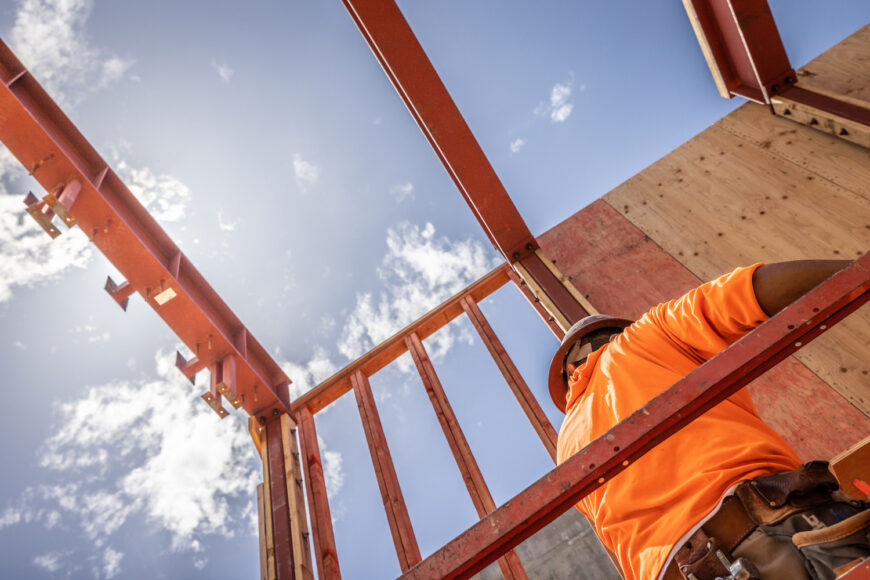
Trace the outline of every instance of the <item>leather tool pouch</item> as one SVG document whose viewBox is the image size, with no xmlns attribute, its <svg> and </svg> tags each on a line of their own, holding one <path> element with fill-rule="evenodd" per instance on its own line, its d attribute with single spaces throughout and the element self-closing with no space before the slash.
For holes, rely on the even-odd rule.
<svg viewBox="0 0 870 580">
<path fill-rule="evenodd" d="M 793 471 L 760 477 L 739 486 L 735 492 L 743 503 L 749 516 L 768 535 L 782 542 L 793 544 L 803 557 L 809 576 L 815 580 L 831 580 L 837 577 L 836 569 L 858 558 L 870 556 L 870 538 L 867 533 L 870 526 L 870 513 L 865 502 L 852 500 L 838 490 L 838 483 L 827 467 L 827 462 L 813 461 Z"/>
<path fill-rule="evenodd" d="M 730 576 L 730 571 L 721 561 L 715 552 L 720 551 L 730 561 L 731 555 L 715 538 L 711 538 L 701 530 L 697 530 L 675 555 L 674 559 L 683 578 L 711 579 L 716 578 L 724 578 Z"/>
</svg>

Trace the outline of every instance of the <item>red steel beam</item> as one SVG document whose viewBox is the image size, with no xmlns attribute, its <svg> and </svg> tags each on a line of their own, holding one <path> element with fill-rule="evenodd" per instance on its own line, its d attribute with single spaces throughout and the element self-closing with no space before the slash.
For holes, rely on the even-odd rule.
<svg viewBox="0 0 870 580">
<path fill-rule="evenodd" d="M 265 483 L 270 486 L 273 532 L 275 551 L 275 564 L 277 580 L 293 580 L 295 565 L 293 554 L 289 502 L 288 503 L 286 473 L 284 462 L 284 445 L 282 435 L 281 416 L 277 414 L 265 419 L 266 445 L 266 455 L 268 463 L 269 481 Z"/>
<path fill-rule="evenodd" d="M 289 410 L 289 378 L 256 340 L 114 172 L 4 43 L 0 40 L 0 139 L 50 195 L 56 195 L 59 201 L 101 252 L 124 274 L 130 287 L 139 293 L 190 349 L 204 366 L 213 366 L 229 355 L 237 360 L 237 385 L 239 398 L 248 414 L 269 418 L 273 410 Z M 123 284 L 112 286 L 128 294 L 131 290 Z"/>
<path fill-rule="evenodd" d="M 430 556 L 402 577 L 407 579 L 452 578 L 467 578 L 572 507 L 575 503 L 702 414 L 802 347 L 870 299 L 870 252 L 823 283 L 674 385 L 456 538 Z"/>
<path fill-rule="evenodd" d="M 448 401 L 442 386 L 420 339 L 415 333 L 411 333 L 405 340 L 443 431 L 460 471 L 478 515 L 482 518 L 495 510 L 495 504 L 471 450 Z M 528 578 L 515 551 L 505 552 L 505 557 L 498 561 L 502 574 L 507 580 Z"/>
<path fill-rule="evenodd" d="M 471 298 L 466 296 L 462 301 L 463 308 L 491 355 L 532 426 L 555 463 L 556 459 L 556 453 L 557 433 L 547 418 L 543 410 L 501 343 L 477 304 Z"/>
<path fill-rule="evenodd" d="M 491 241 L 507 260 L 517 259 L 538 248 L 537 243 L 522 218 L 401 12 L 393 0 L 342 0 L 361 33 L 441 161 L 475 216 Z"/>
<path fill-rule="evenodd" d="M 401 569 L 404 572 L 421 561 L 421 555 L 398 480 L 368 379 L 361 371 L 355 371 L 351 379 L 373 464 Z"/>
<path fill-rule="evenodd" d="M 795 74 L 790 64 L 768 4 L 767 0 L 683 0 L 684 4 L 720 92 L 726 99 L 737 95 L 762 104 L 769 104 L 771 96 L 795 81 Z"/>
<path fill-rule="evenodd" d="M 314 553 L 319 580 L 340 580 L 341 576 L 337 555 L 330 511 L 314 418 L 310 410 L 303 407 L 297 414 L 300 450 L 305 475 L 304 479 L 307 493 Z"/>
</svg>

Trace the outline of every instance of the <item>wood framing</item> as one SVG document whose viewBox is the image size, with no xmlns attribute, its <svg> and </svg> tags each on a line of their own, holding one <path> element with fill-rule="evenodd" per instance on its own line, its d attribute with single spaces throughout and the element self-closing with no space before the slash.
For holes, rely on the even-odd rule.
<svg viewBox="0 0 870 580">
<path fill-rule="evenodd" d="M 405 572 L 421 560 L 420 552 L 395 469 L 368 379 L 361 371 L 356 371 L 351 377 L 353 387 L 372 461 L 401 570 Z"/>
<path fill-rule="evenodd" d="M 555 463 L 556 459 L 556 453 L 557 433 L 548 419 L 526 383 L 476 303 L 469 297 L 465 297 L 462 302 L 463 309 L 489 352 L 530 423 L 541 440 L 548 453 Z"/>
</svg>

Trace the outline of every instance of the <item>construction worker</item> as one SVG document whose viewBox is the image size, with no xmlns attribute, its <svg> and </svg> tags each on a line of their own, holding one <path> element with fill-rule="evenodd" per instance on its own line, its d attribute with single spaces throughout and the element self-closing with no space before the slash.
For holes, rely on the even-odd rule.
<svg viewBox="0 0 870 580">
<path fill-rule="evenodd" d="M 581 500 L 576 507 L 590 519 L 603 544 L 617 560 L 626 579 L 728 579 L 797 580 L 835 577 L 835 567 L 870 555 L 870 511 L 865 503 L 844 497 L 823 461 L 804 465 L 786 442 L 760 419 L 746 388 L 721 402 Z M 558 438 L 558 460 L 560 464 L 710 358 L 850 262 L 806 260 L 740 268 L 691 291 L 680 298 L 654 307 L 636 322 L 604 315 L 589 316 L 569 329 L 551 364 L 548 380 L 552 400 L 566 415 Z"/>
</svg>

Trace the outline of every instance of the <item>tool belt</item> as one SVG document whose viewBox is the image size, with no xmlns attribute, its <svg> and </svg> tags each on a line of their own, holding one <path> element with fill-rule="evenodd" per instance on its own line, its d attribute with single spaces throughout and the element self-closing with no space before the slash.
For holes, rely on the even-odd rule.
<svg viewBox="0 0 870 580">
<path fill-rule="evenodd" d="M 774 544 L 777 548 L 795 552 L 794 556 L 802 559 L 808 577 L 817 580 L 834 579 L 843 567 L 870 555 L 870 512 L 866 503 L 852 500 L 839 491 L 839 485 L 828 469 L 827 462 L 813 461 L 795 470 L 763 476 L 738 484 L 734 494 L 726 498 L 718 511 L 694 533 L 678 550 L 666 568 L 663 580 L 749 580 L 762 578 L 757 568 L 763 568 L 764 563 L 734 556 L 734 552 L 758 528 L 782 544 Z"/>
</svg>

